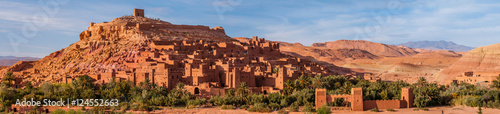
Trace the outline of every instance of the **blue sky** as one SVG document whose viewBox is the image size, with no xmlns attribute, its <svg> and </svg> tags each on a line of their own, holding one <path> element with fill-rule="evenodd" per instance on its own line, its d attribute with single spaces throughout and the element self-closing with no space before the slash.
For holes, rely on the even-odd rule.
<svg viewBox="0 0 500 114">
<path fill-rule="evenodd" d="M 225 28 L 227 34 L 232 37 L 246 37 L 257 36 L 276 41 L 297 42 L 307 45 L 317 42 L 333 41 L 341 39 L 364 40 L 390 44 L 397 44 L 409 41 L 434 40 L 452 41 L 458 44 L 476 47 L 500 43 L 500 12 L 500 2 L 491 0 L 384 0 L 309 0 L 305 2 L 301 0 L 186 0 L 169 0 L 127 1 L 117 0 L 105 1 L 91 0 L 87 1 L 67 0 L 42 0 L 38 1 L 26 0 L 0 0 L 0 57 L 5 55 L 43 57 L 55 51 L 62 49 L 79 40 L 78 36 L 82 30 L 86 30 L 90 22 L 97 22 L 110 21 L 114 18 L 132 14 L 134 8 L 144 8 L 147 17 L 159 18 L 174 24 L 205 25 L 212 27 L 221 26 Z"/>
</svg>

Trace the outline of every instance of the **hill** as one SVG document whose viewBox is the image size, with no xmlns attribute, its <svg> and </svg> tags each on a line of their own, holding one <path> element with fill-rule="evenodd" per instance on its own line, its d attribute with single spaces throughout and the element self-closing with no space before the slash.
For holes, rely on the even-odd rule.
<svg viewBox="0 0 500 114">
<path fill-rule="evenodd" d="M 418 52 L 407 47 L 401 46 L 388 45 L 386 44 L 372 42 L 361 40 L 338 40 L 333 42 L 315 43 L 312 44 L 311 47 L 321 47 L 333 49 L 344 49 L 342 48 L 349 49 L 357 49 L 364 50 L 378 56 L 391 57 L 408 56 L 417 54 Z"/>
<path fill-rule="evenodd" d="M 302 75 L 336 75 L 353 73 L 348 69 L 341 68 L 329 63 L 318 62 L 292 56 L 281 53 L 279 43 L 266 40 L 262 38 L 254 37 L 247 42 L 241 42 L 226 35 L 223 27 L 212 27 L 197 25 L 176 25 L 165 21 L 147 18 L 137 12 L 134 16 L 125 16 L 114 19 L 110 22 L 96 23 L 90 23 L 89 27 L 78 36 L 80 40 L 37 61 L 24 61 L 3 69 L 0 73 L 13 72 L 18 78 L 22 78 L 24 82 L 31 81 L 36 85 L 42 82 L 67 83 L 76 78 L 83 75 L 89 75 L 98 84 L 106 83 L 115 80 L 127 80 L 137 84 L 147 80 L 172 90 L 179 83 L 183 83 L 188 90 L 201 95 L 212 95 L 230 88 L 238 87 L 242 82 L 246 82 L 247 86 L 258 90 L 269 91 L 276 89 L 283 89 L 284 81 L 296 79 Z"/>
<path fill-rule="evenodd" d="M 431 81 L 435 81 L 436 75 L 440 70 L 449 66 L 452 64 L 462 56 L 462 54 L 447 50 L 438 50 L 416 49 L 400 46 L 389 45 L 385 44 L 359 40 L 338 40 L 338 41 L 319 43 L 315 43 L 310 46 L 304 46 L 299 43 L 293 43 L 280 42 L 280 50 L 286 54 L 307 58 L 330 63 L 347 68 L 357 72 L 367 73 L 373 76 L 382 78 L 382 80 L 393 81 L 401 80 L 407 82 L 413 83 L 417 77 L 424 77 Z"/>
<path fill-rule="evenodd" d="M 441 72 L 439 76 L 440 78 L 438 79 L 445 81 L 449 81 L 453 80 L 457 77 L 462 75 L 464 72 L 468 72 L 470 71 L 474 72 L 491 73 L 495 73 L 498 75 L 500 72 L 500 59 L 500 44 L 492 44 L 494 45 L 490 45 L 476 48 L 470 51 L 457 61 L 449 67 L 445 69 Z"/>
<path fill-rule="evenodd" d="M 449 41 L 445 41 L 441 40 L 442 41 L 416 41 L 414 42 L 412 41 L 400 44 L 396 44 L 399 45 L 404 46 L 412 48 L 417 48 L 433 50 L 449 50 L 457 52 L 467 52 L 475 48 L 467 46 L 461 45 L 459 45 L 453 42 Z"/>
</svg>

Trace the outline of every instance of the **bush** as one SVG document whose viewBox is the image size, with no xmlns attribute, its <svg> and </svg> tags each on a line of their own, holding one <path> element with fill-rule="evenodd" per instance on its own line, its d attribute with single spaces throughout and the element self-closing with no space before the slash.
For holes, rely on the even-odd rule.
<svg viewBox="0 0 500 114">
<path fill-rule="evenodd" d="M 314 107 L 312 103 L 307 103 L 304 105 L 304 109 L 303 107 L 302 112 L 315 112 L 315 111 Z"/>
<path fill-rule="evenodd" d="M 247 110 L 249 107 L 249 105 L 241 105 L 240 108 L 241 109 Z"/>
<path fill-rule="evenodd" d="M 277 110 L 281 108 L 281 106 L 279 104 L 275 103 L 270 103 L 268 106 L 269 108 L 273 110 Z"/>
<path fill-rule="evenodd" d="M 53 111 L 52 110 L 51 114 L 65 114 L 67 113 L 63 110 L 61 109 L 57 109 Z"/>
<path fill-rule="evenodd" d="M 80 110 L 76 111 L 72 109 L 69 109 L 66 114 L 82 114 L 82 111 Z"/>
<path fill-rule="evenodd" d="M 396 110 L 389 108 L 385 110 L 387 111 L 391 111 L 392 112 Z"/>
<path fill-rule="evenodd" d="M 194 106 L 197 107 L 195 106 L 200 106 L 206 104 L 207 100 L 203 98 L 201 99 L 197 99 L 199 98 L 192 100 L 188 100 L 187 103 L 189 105 Z"/>
<path fill-rule="evenodd" d="M 299 108 L 299 104 L 298 106 L 299 103 L 295 102 L 291 104 L 289 108 L 289 111 L 294 112 L 298 112 Z"/>
<path fill-rule="evenodd" d="M 231 110 L 235 109 L 235 106 L 231 105 L 222 105 L 220 108 L 220 109 L 225 110 Z"/>
<path fill-rule="evenodd" d="M 288 114 L 288 111 L 284 110 L 286 109 L 281 109 L 279 110 L 278 110 L 277 114 Z"/>
<path fill-rule="evenodd" d="M 330 108 L 325 105 L 324 105 L 318 109 L 317 110 L 317 114 L 330 114 L 331 113 Z"/>
<path fill-rule="evenodd" d="M 379 112 L 378 108 L 374 108 L 369 110 L 372 112 Z"/>
<path fill-rule="evenodd" d="M 249 112 L 260 112 L 262 113 L 271 112 L 271 108 L 270 110 L 265 103 L 258 103 L 249 108 L 248 109 Z"/>
</svg>

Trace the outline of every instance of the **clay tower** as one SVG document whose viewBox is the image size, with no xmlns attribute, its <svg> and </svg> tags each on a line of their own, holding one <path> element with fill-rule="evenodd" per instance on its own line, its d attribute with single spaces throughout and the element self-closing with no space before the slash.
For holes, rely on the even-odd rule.
<svg viewBox="0 0 500 114">
<path fill-rule="evenodd" d="M 144 9 L 134 9 L 134 16 L 137 16 L 144 17 Z"/>
<path fill-rule="evenodd" d="M 402 88 L 401 95 L 401 100 L 405 102 L 406 104 L 406 106 L 400 106 L 403 107 L 409 108 L 413 106 L 414 97 L 413 96 L 413 89 L 411 88 Z"/>
<path fill-rule="evenodd" d="M 351 91 L 352 91 L 351 94 L 352 99 L 351 104 L 351 109 L 354 111 L 362 111 L 364 110 L 363 99 L 363 93 L 362 88 L 352 88 Z"/>
</svg>

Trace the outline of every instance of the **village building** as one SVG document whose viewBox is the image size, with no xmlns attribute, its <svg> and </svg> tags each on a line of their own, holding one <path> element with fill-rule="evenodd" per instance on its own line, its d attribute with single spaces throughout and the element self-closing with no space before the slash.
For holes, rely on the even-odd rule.
<svg viewBox="0 0 500 114">
<path fill-rule="evenodd" d="M 454 80 L 455 82 L 460 84 L 461 83 L 465 83 L 477 85 L 485 85 L 489 86 L 494 80 L 497 80 L 497 77 L 500 76 L 500 73 L 484 72 L 476 72 L 471 71 L 467 72 L 464 72 L 462 76 L 456 77 L 456 80 Z"/>
</svg>

